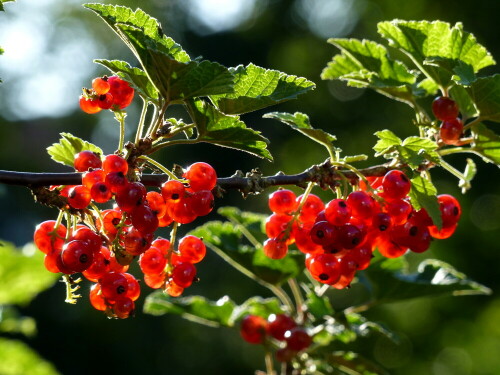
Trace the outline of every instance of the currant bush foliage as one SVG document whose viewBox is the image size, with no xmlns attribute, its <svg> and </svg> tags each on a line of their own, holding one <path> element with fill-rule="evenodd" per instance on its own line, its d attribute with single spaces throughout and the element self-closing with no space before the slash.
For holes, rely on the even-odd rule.
<svg viewBox="0 0 500 375">
<path fill-rule="evenodd" d="M 437 295 L 490 294 L 489 289 L 469 279 L 448 264 L 430 258 L 421 262 L 416 271 L 410 272 L 405 257 L 380 255 L 376 250 L 368 268 L 356 265 L 347 278 L 337 250 L 318 250 L 334 263 L 337 278 L 323 272 L 316 278 L 309 272 L 311 255 L 292 242 L 291 234 L 300 221 L 301 210 L 313 204 L 308 201 L 315 186 L 331 191 L 333 198 L 362 213 L 366 201 L 372 211 L 394 198 L 380 188 L 388 170 L 397 170 L 405 190 L 401 196 L 412 212 L 412 220 L 425 222 L 424 241 L 430 242 L 429 226 L 438 234 L 434 238 L 444 238 L 455 230 L 457 223 L 445 215 L 442 200 L 432 181 L 432 168 L 442 168 L 456 177 L 463 192 L 469 190 L 477 168 L 472 158 L 466 158 L 463 172 L 445 160 L 452 154 L 473 154 L 490 163 L 500 164 L 500 138 L 491 127 L 491 122 L 500 122 L 500 82 L 497 75 L 480 77 L 481 70 L 496 63 L 489 52 L 458 24 L 453 26 L 444 22 L 394 20 L 379 23 L 378 29 L 383 41 L 332 38 L 327 41 L 339 50 L 320 74 L 323 80 L 341 80 L 354 87 L 371 89 L 412 108 L 415 116 L 402 126 L 413 127 L 415 135 L 402 139 L 397 128 L 380 130 L 374 134 L 374 158 L 384 158 L 384 173 L 368 178 L 355 164 L 370 158 L 367 154 L 343 155 L 335 135 L 312 126 L 307 113 L 269 112 L 263 116 L 277 124 L 282 122 L 327 150 L 329 171 L 313 174 L 294 184 L 307 189 L 294 203 L 294 209 L 284 214 L 286 222 L 276 239 L 278 251 L 289 245 L 279 256 L 270 256 L 267 247 L 269 215 L 242 211 L 235 207 L 220 207 L 217 212 L 225 220 L 208 221 L 188 233 L 202 239 L 206 246 L 243 274 L 275 294 L 270 298 L 252 297 L 240 304 L 225 296 L 214 302 L 200 296 L 177 297 L 183 292 L 156 291 L 147 297 L 143 311 L 152 315 L 175 314 L 198 323 L 216 327 L 240 328 L 244 338 L 253 343 L 263 343 L 268 356 L 274 352 L 277 361 L 285 363 L 285 373 L 294 368 L 308 373 L 381 374 L 387 373 L 374 363 L 349 350 L 348 345 L 370 334 L 396 339 L 386 328 L 363 317 L 359 312 L 378 304 Z M 216 62 L 191 57 L 178 43 L 164 34 L 159 22 L 139 9 L 93 3 L 85 5 L 110 27 L 135 55 L 139 66 L 124 61 L 98 59 L 94 60 L 135 90 L 144 105 L 132 141 L 124 143 L 126 109 L 110 107 L 121 128 L 116 154 L 121 155 L 125 170 L 112 170 L 112 177 L 118 205 L 121 179 L 129 178 L 136 188 L 132 193 L 135 203 L 143 201 L 147 189 L 138 185 L 145 171 L 162 172 L 188 196 L 194 194 L 184 171 L 175 168 L 171 170 L 152 159 L 154 153 L 172 145 L 204 143 L 239 150 L 269 161 L 274 160 L 267 147 L 270 140 L 246 124 L 242 115 L 294 99 L 316 88 L 308 79 L 253 65 L 226 67 Z M 75 155 L 87 150 L 102 156 L 102 149 L 68 133 L 61 133 L 62 139 L 47 150 L 54 161 L 73 167 Z M 454 120 L 461 130 L 452 136 L 443 130 L 444 123 L 430 102 L 435 96 L 447 98 L 458 105 L 460 116 Z M 104 212 L 89 204 L 90 198 L 84 204 L 64 213 L 73 228 L 79 218 L 100 217 L 89 226 L 101 232 Z M 346 286 L 363 291 L 364 299 L 355 306 L 334 310 L 331 301 Z M 352 215 L 353 222 L 336 224 L 332 233 L 345 223 L 353 246 L 364 239 L 360 233 L 370 225 L 374 211 L 368 219 L 357 213 Z M 126 266 L 143 252 L 128 253 L 122 250 L 119 236 L 108 239 L 117 259 L 115 267 Z M 187 220 L 173 220 L 172 237 L 164 256 L 172 261 L 179 224 L 189 223 L 206 211 Z M 107 312 L 117 296 L 102 298 L 104 291 L 94 293 L 94 307 Z M 189 118 L 168 118 L 170 105 L 183 105 Z M 323 246 L 324 231 L 314 232 L 308 226 L 307 239 Z M 123 234 L 133 207 L 133 203 L 114 229 Z M 84 89 L 84 100 L 105 101 L 101 94 Z M 136 236 L 132 237 L 137 246 L 151 243 L 153 238 Z M 165 200 L 178 201 L 180 194 L 162 192 Z M 447 206 L 458 221 L 460 206 Z M 403 254 L 413 248 L 392 242 Z M 146 129 L 145 119 L 153 107 L 152 122 Z M 312 220 L 325 222 L 320 208 Z M 258 186 L 255 175 L 248 175 L 251 186 Z M 193 268 L 189 268 L 189 285 L 194 281 Z M 145 277 L 147 286 L 156 285 L 155 281 Z M 74 197 L 74 187 L 69 193 L 69 204 Z M 363 203 L 349 203 L 356 199 L 364 199 Z M 407 228 L 411 235 L 417 224 Z M 379 225 L 380 233 L 387 229 L 385 225 Z M 115 309 L 113 317 L 123 317 Z M 268 359 L 267 372 L 273 373 Z M 355 176 L 347 179 L 347 171 Z M 324 283 L 330 277 L 336 281 Z"/>
</svg>

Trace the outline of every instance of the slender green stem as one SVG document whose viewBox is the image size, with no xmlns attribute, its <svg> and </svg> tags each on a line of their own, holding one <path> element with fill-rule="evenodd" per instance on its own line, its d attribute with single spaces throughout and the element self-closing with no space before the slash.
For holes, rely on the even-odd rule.
<svg viewBox="0 0 500 375">
<path fill-rule="evenodd" d="M 299 286 L 295 278 L 291 278 L 289 279 L 288 280 L 288 284 L 292 292 L 293 297 L 294 297 L 296 309 L 298 316 L 298 321 L 303 324 L 304 318 L 304 300 Z"/>
<path fill-rule="evenodd" d="M 148 108 L 148 101 L 144 99 L 142 99 L 143 101 L 143 105 L 140 116 L 139 122 L 136 133 L 135 140 L 135 144 L 137 145 L 142 135 L 146 116 Z"/>
<path fill-rule="evenodd" d="M 144 160 L 157 168 L 167 175 L 169 176 L 169 178 L 183 182 L 185 180 L 180 179 L 176 176 L 170 171 L 161 164 L 156 161 L 153 159 L 145 155 L 142 155 L 137 158 Z"/>
<path fill-rule="evenodd" d="M 479 116 L 480 117 L 478 117 L 467 124 L 463 127 L 463 132 L 467 131 L 468 130 L 473 126 L 481 122 L 484 119 Z"/>
<path fill-rule="evenodd" d="M 102 228 L 104 228 L 104 221 L 103 217 L 101 213 L 101 211 L 96 205 L 94 202 L 91 202 L 90 205 L 94 211 L 97 215 L 101 223 Z"/>
<path fill-rule="evenodd" d="M 459 153 L 472 153 L 482 157 L 481 153 L 477 151 L 477 150 L 473 148 L 463 147 L 454 147 L 452 148 L 448 148 L 440 150 L 438 150 L 438 153 L 442 156 L 444 156 Z"/>
<path fill-rule="evenodd" d="M 170 264 L 171 266 L 171 260 L 174 247 L 175 249 L 175 244 L 177 233 L 178 228 L 179 224 L 178 222 L 174 222 L 173 225 L 172 229 L 170 233 L 170 246 L 168 250 L 167 257 L 167 268 Z"/>
<path fill-rule="evenodd" d="M 120 129 L 119 138 L 118 151 L 121 153 L 124 147 L 125 133 L 125 119 L 126 115 L 125 112 L 118 111 L 116 112 L 115 113 L 115 118 L 119 123 Z"/>
<path fill-rule="evenodd" d="M 189 124 L 181 127 L 177 129 L 171 133 L 168 134 L 168 138 L 171 138 L 185 131 L 193 128 L 196 127 L 196 124 L 192 123 L 194 124 Z"/>
<path fill-rule="evenodd" d="M 158 120 L 158 107 L 157 105 L 153 105 L 153 114 L 149 125 L 147 130 L 146 131 L 145 136 L 147 136 L 151 134 L 151 131 L 153 127 L 154 127 Z"/>
<path fill-rule="evenodd" d="M 266 374 L 267 375 L 275 375 L 273 363 L 272 355 L 270 351 L 266 349 L 265 356 Z"/>
<path fill-rule="evenodd" d="M 157 119 L 156 120 L 148 130 L 148 132 L 145 136 L 149 136 L 153 139 L 157 138 L 156 137 L 155 135 L 161 124 L 162 124 L 163 118 L 170 103 L 169 101 L 166 101 L 162 107 L 159 114 Z"/>
<path fill-rule="evenodd" d="M 466 180 L 466 177 L 459 171 L 451 165 L 443 160 L 442 158 L 440 164 L 445 170 L 446 170 L 461 180 Z"/>
<path fill-rule="evenodd" d="M 197 139 L 177 139 L 179 140 L 174 140 L 161 143 L 158 144 L 151 148 L 148 154 L 151 154 L 157 151 L 162 148 L 169 146 L 181 144 L 194 144 L 202 142 Z"/>
</svg>

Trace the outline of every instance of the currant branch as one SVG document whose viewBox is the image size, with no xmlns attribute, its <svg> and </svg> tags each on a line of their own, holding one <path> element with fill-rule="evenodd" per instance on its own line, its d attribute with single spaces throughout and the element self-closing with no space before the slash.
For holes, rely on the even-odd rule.
<svg viewBox="0 0 500 375">
<path fill-rule="evenodd" d="M 217 179 L 217 192 L 220 196 L 225 190 L 239 190 L 243 195 L 258 194 L 267 188 L 275 186 L 294 185 L 304 188 L 308 182 L 313 182 L 323 188 L 339 186 L 345 178 L 352 183 L 359 180 L 358 174 L 351 170 L 341 169 L 337 166 L 332 165 L 329 159 L 322 163 L 314 165 L 300 173 L 288 175 L 280 172 L 272 176 L 263 176 L 259 170 L 255 169 L 245 174 L 241 170 L 229 177 L 222 177 Z M 32 187 L 38 187 L 56 185 L 74 185 L 81 184 L 82 174 L 77 172 L 67 173 L 25 172 L 0 170 L 0 183 L 5 184 Z M 384 164 L 361 169 L 357 171 L 366 177 L 381 177 L 395 167 Z M 171 177 L 166 174 L 144 174 L 140 177 L 142 183 L 147 186 L 160 186 Z"/>
</svg>

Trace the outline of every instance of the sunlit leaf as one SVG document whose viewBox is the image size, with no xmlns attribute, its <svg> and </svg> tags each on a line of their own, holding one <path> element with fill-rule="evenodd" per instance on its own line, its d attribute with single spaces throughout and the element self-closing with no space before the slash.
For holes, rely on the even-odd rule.
<svg viewBox="0 0 500 375">
<path fill-rule="evenodd" d="M 485 161 L 497 164 L 498 166 L 500 163 L 500 135 L 495 133 L 483 124 L 478 124 L 474 126 L 473 125 L 472 130 L 473 140 L 472 147 L 475 151 L 481 155 Z"/>
<path fill-rule="evenodd" d="M 47 150 L 52 159 L 57 162 L 74 168 L 74 163 L 75 155 L 80 152 L 86 150 L 94 152 L 98 154 L 103 155 L 102 149 L 95 145 L 89 142 L 83 140 L 68 133 L 59 133 L 62 137 L 59 142 L 52 145 L 47 148 Z"/>
<path fill-rule="evenodd" d="M 11 340 L 3 338 L 0 338 L 0 374 L 5 375 L 17 375 L 21 374 L 38 375 L 58 375 L 59 373 L 53 365 L 42 358 L 33 350 L 29 346 L 22 342 L 17 340 Z"/>
<path fill-rule="evenodd" d="M 315 88 L 315 84 L 304 78 L 286 74 L 276 70 L 270 70 L 259 67 L 253 64 L 250 64 L 245 67 L 241 65 L 234 68 L 229 69 L 235 76 L 234 92 L 221 95 L 212 95 L 211 98 L 220 111 L 227 114 L 240 114 L 250 112 L 297 98 L 301 94 L 305 93 Z"/>
<path fill-rule="evenodd" d="M 0 305 L 16 304 L 23 305 L 31 301 L 36 295 L 52 286 L 60 275 L 48 272 L 43 265 L 44 254 L 40 251 L 32 244 L 26 245 L 22 250 L 16 249 L 13 244 L 5 242 L 1 242 L 0 251 Z"/>
<path fill-rule="evenodd" d="M 434 224 L 440 229 L 442 226 L 441 212 L 437 198 L 437 190 L 431 181 L 420 176 L 417 176 L 411 179 L 411 189 L 409 194 L 411 203 L 415 210 L 419 210 L 424 208 L 432 219 Z"/>
<path fill-rule="evenodd" d="M 494 74 L 496 75 L 481 78 L 472 83 L 469 87 L 466 88 L 478 111 L 481 119 L 500 122 L 500 74 Z"/>
</svg>

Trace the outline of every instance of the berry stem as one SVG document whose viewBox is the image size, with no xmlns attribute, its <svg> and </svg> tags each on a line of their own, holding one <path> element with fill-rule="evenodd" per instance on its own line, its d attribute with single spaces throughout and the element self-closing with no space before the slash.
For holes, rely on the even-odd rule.
<svg viewBox="0 0 500 375">
<path fill-rule="evenodd" d="M 176 139 L 178 140 L 174 140 L 157 144 L 151 148 L 148 154 L 151 154 L 165 147 L 170 146 L 182 144 L 196 144 L 202 142 L 197 139 Z"/>
<path fill-rule="evenodd" d="M 118 147 L 118 151 L 121 153 L 124 147 L 125 133 L 125 121 L 126 113 L 121 111 L 116 111 L 115 114 L 115 118 L 118 122 L 120 127 L 119 142 Z"/>
<path fill-rule="evenodd" d="M 153 120 L 145 136 L 149 136 L 153 140 L 157 138 L 157 137 L 156 133 L 162 123 L 165 114 L 170 102 L 167 100 L 163 105 L 156 119 L 153 118 Z"/>
<path fill-rule="evenodd" d="M 466 181 L 467 179 L 463 174 L 451 165 L 445 161 L 441 158 L 440 165 L 446 170 L 456 177 L 460 180 L 462 180 Z"/>
<path fill-rule="evenodd" d="M 135 144 L 137 145 L 138 144 L 143 132 L 145 120 L 149 104 L 148 101 L 143 98 L 142 97 L 143 103 L 138 126 L 136 133 L 135 140 Z"/>
<path fill-rule="evenodd" d="M 81 282 L 81 278 L 75 279 L 77 280 L 72 280 L 70 276 L 65 274 L 62 281 L 65 283 L 66 287 L 66 297 L 65 302 L 68 303 L 72 304 L 76 304 L 78 298 L 82 298 L 80 294 L 75 294 L 75 293 L 80 287 L 77 283 Z"/>
<path fill-rule="evenodd" d="M 176 180 L 182 182 L 187 182 L 186 180 L 180 179 L 174 174 L 166 168 L 160 163 L 159 163 L 153 159 L 145 155 L 142 155 L 137 158 L 144 160 L 148 163 L 154 166 L 160 170 L 164 173 L 171 179 Z"/>
<path fill-rule="evenodd" d="M 304 300 L 302 294 L 302 293 L 296 279 L 295 278 L 292 278 L 288 279 L 288 284 L 292 292 L 293 297 L 294 297 L 298 318 L 297 320 L 301 325 L 304 321 L 304 310 L 303 312 L 304 304 Z"/>
<path fill-rule="evenodd" d="M 483 119 L 481 116 L 478 117 L 468 123 L 464 125 L 463 130 L 464 133 L 472 127 L 477 124 L 484 120 Z"/>
<path fill-rule="evenodd" d="M 272 355 L 270 350 L 266 349 L 265 356 L 266 374 L 267 375 L 276 375 L 275 371 L 274 370 Z"/>
</svg>

